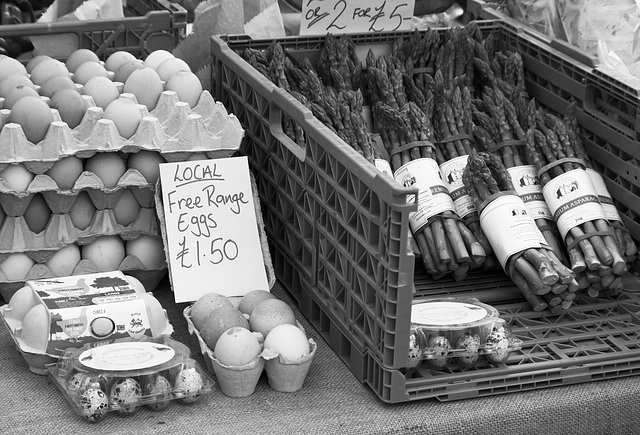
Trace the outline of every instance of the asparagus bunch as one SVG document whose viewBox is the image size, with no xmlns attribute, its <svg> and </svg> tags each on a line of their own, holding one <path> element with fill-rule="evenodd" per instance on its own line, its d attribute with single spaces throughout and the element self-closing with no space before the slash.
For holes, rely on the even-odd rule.
<svg viewBox="0 0 640 435">
<path fill-rule="evenodd" d="M 460 165 L 454 161 L 462 162 L 461 158 L 469 155 L 474 149 L 472 134 L 472 120 L 471 97 L 467 87 L 455 87 L 451 93 L 445 89 L 444 80 L 438 69 L 432 82 L 434 98 L 434 108 L 432 116 L 438 163 L 443 171 L 443 175 L 453 187 L 452 196 L 456 205 L 456 212 L 481 244 L 487 254 L 483 267 L 488 270 L 497 267 L 495 257 L 491 255 L 493 250 L 482 229 L 479 222 L 476 208 L 460 178 Z"/>
<path fill-rule="evenodd" d="M 362 64 L 357 54 L 355 45 L 350 37 L 346 34 L 337 37 L 332 34 L 327 34 L 319 54 L 319 58 L 316 66 L 316 70 L 319 76 L 325 84 L 339 90 L 343 89 L 348 90 L 356 90 L 360 88 L 362 77 Z"/>
<path fill-rule="evenodd" d="M 526 135 L 518 120 L 516 108 L 508 98 L 498 89 L 486 88 L 481 101 L 476 101 L 473 108 L 474 133 L 479 149 L 494 153 L 501 159 L 502 163 L 507 169 L 522 168 L 527 164 L 526 153 Z M 550 211 L 544 200 L 541 189 L 538 193 L 529 188 L 526 193 L 522 196 L 537 226 L 543 235 L 547 244 L 559 260 L 565 265 L 569 264 L 565 247 Z M 519 184 L 526 184 L 530 186 L 541 186 L 536 173 L 531 173 L 526 180 L 521 180 Z"/>
<path fill-rule="evenodd" d="M 488 204 L 504 195 L 510 195 L 509 210 L 514 210 L 513 219 L 520 230 L 530 221 L 526 233 L 527 237 L 522 240 L 522 249 L 517 252 L 500 252 L 500 260 L 504 269 L 521 291 L 534 310 L 550 309 L 554 312 L 569 308 L 575 299 L 579 286 L 572 271 L 561 263 L 551 250 L 545 245 L 541 234 L 535 235 L 536 226 L 527 216 L 524 204 L 515 192 L 511 177 L 500 159 L 496 154 L 482 151 L 478 152 L 474 150 L 470 155 L 463 174 L 463 181 L 480 212 L 481 216 Z M 519 237 L 521 235 L 506 230 L 505 225 L 511 225 L 510 216 L 486 214 L 483 217 L 483 226 L 492 243 L 497 246 L 510 246 L 511 240 L 505 238 Z"/>
<path fill-rule="evenodd" d="M 430 191 L 421 193 L 425 198 L 440 197 L 439 204 L 430 203 L 439 208 L 444 208 L 442 212 L 434 213 L 423 205 L 423 211 L 428 217 L 426 223 L 412 225 L 413 234 L 421 254 L 423 263 L 428 273 L 437 278 L 452 274 L 455 280 L 464 278 L 472 263 L 481 264 L 486 255 L 482 246 L 459 218 L 453 213 L 453 205 L 446 189 L 437 189 L 438 186 L 429 186 Z M 374 121 L 388 149 L 394 171 L 411 162 L 420 159 L 429 159 L 433 161 L 432 167 L 437 171 L 433 145 L 430 139 L 432 135 L 428 119 L 418 106 L 410 102 L 405 105 L 401 111 L 381 101 L 377 101 L 373 111 Z"/>
<path fill-rule="evenodd" d="M 358 67 L 352 67 L 351 57 L 339 56 L 338 52 L 349 52 L 346 48 L 335 47 L 349 47 L 348 39 L 340 38 L 337 43 L 335 38 L 328 40 L 329 48 L 323 50 L 324 56 L 323 64 L 327 75 L 331 77 L 331 85 L 325 84 L 307 57 L 299 65 L 295 65 L 279 43 L 275 41 L 263 52 L 245 48 L 241 55 L 246 59 L 274 83 L 287 91 L 308 108 L 317 118 L 371 163 L 378 156 L 369 134 L 363 114 L 363 97 L 359 85 L 354 89 L 354 84 L 360 81 L 358 74 Z M 282 120 L 283 131 L 297 143 L 305 140 L 304 133 L 301 127 L 285 114 Z"/>
<path fill-rule="evenodd" d="M 611 226 L 605 216 L 596 194 L 585 190 L 585 186 L 579 186 L 582 197 L 589 206 L 589 211 L 594 211 L 593 217 L 585 220 L 584 213 L 565 224 L 564 237 L 571 267 L 576 275 L 584 274 L 581 278 L 582 282 L 588 281 L 588 294 L 597 297 L 602 291 L 617 292 L 622 288 L 621 275 L 627 270 L 627 266 L 615 240 Z M 574 174 L 580 175 L 580 171 L 585 171 L 585 164 L 576 155 L 567 138 L 563 136 L 558 136 L 557 132 L 563 133 L 562 129 L 554 130 L 547 126 L 545 113 L 541 108 L 536 109 L 531 105 L 530 118 L 535 119 L 535 127 L 527 130 L 527 155 L 530 163 L 535 165 L 543 186 L 571 171 L 578 170 Z M 556 190 L 559 197 L 565 194 L 564 189 L 577 188 L 562 185 Z M 556 211 L 556 222 L 560 215 Z M 559 229 L 563 232 L 559 224 Z"/>
<path fill-rule="evenodd" d="M 584 147 L 582 140 L 581 128 L 578 123 L 575 113 L 575 101 L 568 106 L 564 119 L 560 120 L 549 114 L 547 116 L 547 125 L 554 129 L 558 135 L 569 142 L 568 147 L 573 148 L 576 157 L 583 161 L 592 178 L 596 178 L 596 183 L 602 188 L 598 192 L 612 229 L 614 237 L 618 245 L 620 251 L 624 256 L 628 263 L 635 261 L 638 252 L 636 244 L 625 225 L 622 221 L 618 212 L 599 172 L 596 171 L 593 164 Z"/>
</svg>

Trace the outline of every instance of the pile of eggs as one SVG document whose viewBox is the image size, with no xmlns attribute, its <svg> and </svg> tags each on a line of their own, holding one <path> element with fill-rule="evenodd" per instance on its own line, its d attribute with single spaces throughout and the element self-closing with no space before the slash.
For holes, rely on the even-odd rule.
<svg viewBox="0 0 640 435">
<path fill-rule="evenodd" d="M 102 61 L 91 50 L 79 49 L 70 54 L 65 62 L 43 55 L 36 56 L 24 65 L 13 58 L 0 56 L 0 149 L 5 149 L 0 164 L 0 293 L 5 300 L 26 280 L 135 267 L 148 276 L 147 288 L 152 288 L 166 273 L 164 252 L 155 209 L 154 193 L 159 174 L 159 164 L 167 162 L 166 145 L 153 140 L 135 139 L 136 131 L 144 126 L 165 131 L 176 130 L 171 121 L 173 116 L 162 102 L 182 109 L 176 117 L 186 118 L 192 109 L 216 119 L 216 126 L 230 116 L 202 88 L 200 81 L 183 60 L 164 50 L 155 50 L 142 61 L 126 51 L 115 52 Z M 194 146 L 171 155 L 171 159 L 194 160 L 210 158 L 211 154 L 182 140 L 180 146 Z M 211 120 L 205 129 L 214 127 Z"/>
<path fill-rule="evenodd" d="M 149 340 L 167 349 L 172 348 L 176 353 L 169 361 L 152 367 L 129 370 L 101 370 L 87 368 L 79 359 L 86 348 L 69 350 L 59 358 L 58 363 L 48 366 L 49 373 L 54 382 L 72 405 L 76 414 L 90 423 L 97 423 L 105 419 L 110 411 L 122 416 L 131 416 L 143 407 L 156 411 L 163 411 L 174 401 L 189 405 L 198 402 L 204 395 L 213 391 L 214 382 L 202 369 L 197 362 L 188 356 L 188 349 L 182 344 L 165 336 Z"/>
<path fill-rule="evenodd" d="M 266 290 L 254 290 L 240 298 L 236 307 L 231 299 L 216 293 L 208 293 L 200 297 L 192 306 L 190 312 L 190 319 L 206 344 L 220 363 L 229 366 L 243 366 L 259 356 L 264 347 L 275 350 L 284 357 L 291 359 L 301 358 L 310 353 L 309 341 L 304 331 L 299 327 L 293 311 L 290 306 Z"/>
<path fill-rule="evenodd" d="M 207 362 L 207 358 L 213 358 L 220 364 L 227 367 L 249 367 L 257 360 L 266 354 L 275 355 L 289 361 L 302 361 L 309 358 L 310 354 L 315 350 L 312 346 L 313 341 L 309 339 L 297 320 L 291 307 L 268 291 L 264 290 L 254 290 L 239 298 L 229 298 L 216 293 L 208 293 L 200 297 L 185 313 L 188 321 L 193 327 Z"/>
</svg>

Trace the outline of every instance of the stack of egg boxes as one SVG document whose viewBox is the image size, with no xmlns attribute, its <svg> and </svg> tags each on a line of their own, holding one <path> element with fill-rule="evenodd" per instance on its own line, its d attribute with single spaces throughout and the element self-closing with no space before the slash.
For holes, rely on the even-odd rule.
<svg viewBox="0 0 640 435">
<path fill-rule="evenodd" d="M 118 236 L 124 243 L 144 235 L 156 238 L 163 243 L 154 200 L 156 185 L 150 182 L 136 169 L 128 168 L 113 187 L 106 187 L 97 175 L 85 169 L 70 189 L 60 189 L 55 181 L 45 173 L 59 160 L 72 154 L 84 162 L 97 153 L 118 153 L 126 161 L 134 153 L 145 150 L 159 153 L 164 161 L 171 162 L 195 159 L 229 157 L 239 148 L 244 132 L 237 118 L 228 112 L 222 103 L 215 101 L 207 90 L 203 90 L 197 103 L 192 107 L 179 100 L 176 92 L 164 90 L 152 111 L 140 103 L 137 107 L 141 110 L 142 119 L 134 135 L 127 139 L 120 136 L 113 121 L 103 117 L 103 110 L 95 105 L 91 96 L 84 96 L 86 111 L 80 124 L 72 129 L 62 120 L 56 109 L 52 109 L 53 119 L 43 140 L 36 144 L 29 142 L 19 124 L 9 122 L 10 110 L 1 108 L 4 100 L 0 98 L 0 228 L 0 297 L 7 302 L 15 291 L 23 286 L 27 280 L 55 277 L 47 262 L 59 251 L 71 244 L 76 244 L 79 249 L 102 236 Z M 160 267 L 148 269 L 136 256 L 126 255 L 118 269 L 139 279 L 148 291 L 155 289 L 168 270 L 166 262 Z M 24 218 L 25 211 L 39 194 L 52 213 L 43 229 L 36 233 L 30 229 Z M 136 218 L 124 225 L 117 222 L 113 208 L 128 189 L 140 206 Z M 21 164 L 34 176 L 25 191 L 15 191 L 1 175 L 8 166 Z M 69 213 L 78 198 L 88 196 L 95 210 L 86 228 L 76 228 Z M 33 264 L 24 277 L 8 276 L 9 258 L 16 253 Z M 98 265 L 82 257 L 73 269 L 72 275 L 100 272 Z M 137 103 L 134 94 L 122 93 L 123 86 L 118 83 L 122 98 L 129 98 Z"/>
</svg>

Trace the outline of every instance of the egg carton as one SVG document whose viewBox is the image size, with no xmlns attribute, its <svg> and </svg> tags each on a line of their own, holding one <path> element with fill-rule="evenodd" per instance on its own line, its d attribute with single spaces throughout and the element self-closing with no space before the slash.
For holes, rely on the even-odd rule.
<svg viewBox="0 0 640 435">
<path fill-rule="evenodd" d="M 48 250 L 42 251 L 29 251 L 24 253 L 34 262 L 33 266 L 29 269 L 24 278 L 15 280 L 7 278 L 5 274 L 0 269 L 0 295 L 5 302 L 8 302 L 15 292 L 19 289 L 24 286 L 26 281 L 57 277 L 46 263 L 55 252 Z M 121 271 L 138 279 L 148 291 L 154 291 L 167 274 L 168 270 L 166 260 L 162 266 L 155 268 L 147 268 L 139 258 L 133 255 L 126 255 L 116 269 Z M 74 266 L 71 276 L 102 272 L 96 263 L 88 259 L 82 259 Z M 16 251 L 9 253 L 0 253 L 0 266 L 10 255 Z"/>
<path fill-rule="evenodd" d="M 128 416 L 135 414 L 139 409 L 145 407 L 155 411 L 163 411 L 174 402 L 189 405 L 195 404 L 214 390 L 214 381 L 200 366 L 196 361 L 190 358 L 188 347 L 166 336 L 131 342 L 121 341 L 69 350 L 59 358 L 58 362 L 47 366 L 49 377 L 64 396 L 78 416 L 89 423 L 98 423 L 113 413 Z M 112 360 L 113 355 L 122 355 L 131 362 L 129 367 L 122 367 L 121 362 Z M 99 367 L 91 361 L 97 361 L 104 365 Z"/>
<path fill-rule="evenodd" d="M 28 141 L 20 124 L 10 122 L 10 110 L 0 109 L 0 115 L 4 124 L 0 133 L 0 172 L 11 163 L 23 163 L 34 175 L 44 174 L 59 159 L 72 155 L 81 158 L 89 158 L 98 152 L 121 151 L 130 153 L 142 150 L 157 151 L 168 161 L 182 161 L 194 153 L 205 153 L 209 158 L 228 157 L 238 149 L 244 133 L 239 121 L 233 114 L 229 114 L 223 104 L 215 101 L 209 92 L 205 90 L 201 94 L 197 104 L 191 109 L 187 103 L 180 102 L 175 91 L 163 91 L 154 109 L 150 113 L 145 106 L 137 104 L 143 116 L 138 128 L 131 138 L 125 139 L 119 134 L 114 122 L 103 117 L 104 111 L 88 99 L 86 112 L 80 124 L 72 129 L 62 120 L 56 109 L 51 109 L 54 118 L 43 140 L 36 144 Z M 120 97 L 129 98 L 137 102 L 133 94 L 122 93 Z"/>
<path fill-rule="evenodd" d="M 92 242 L 102 236 L 118 235 L 125 241 L 134 239 L 142 235 L 159 236 L 160 232 L 155 208 L 139 208 L 138 213 L 133 221 L 126 226 L 118 223 L 113 209 L 96 210 L 92 216 L 89 225 L 83 229 L 75 227 L 69 214 L 51 214 L 45 229 L 36 234 L 29 228 L 24 216 L 7 216 L 0 225 L 0 255 L 21 252 L 25 253 L 37 262 L 45 262 L 59 250 L 70 243 L 84 245 Z"/>
<path fill-rule="evenodd" d="M 414 301 L 412 308 L 408 366 L 410 370 L 422 365 L 438 370 L 448 369 L 467 370 L 474 368 L 482 361 L 493 363 L 501 363 L 506 360 L 511 352 L 521 349 L 523 341 L 513 335 L 507 322 L 501 318 L 497 309 L 474 298 L 464 298 L 450 297 Z"/>
</svg>

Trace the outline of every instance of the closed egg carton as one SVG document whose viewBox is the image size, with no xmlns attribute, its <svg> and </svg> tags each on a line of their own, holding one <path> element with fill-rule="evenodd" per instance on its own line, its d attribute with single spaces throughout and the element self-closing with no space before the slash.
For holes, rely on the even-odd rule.
<svg viewBox="0 0 640 435">
<path fill-rule="evenodd" d="M 0 224 L 0 254 L 25 253 L 37 263 L 45 262 L 56 252 L 70 243 L 85 245 L 95 241 L 98 237 L 117 235 L 125 241 L 134 239 L 141 235 L 158 236 L 160 233 L 157 215 L 154 208 L 141 207 L 132 221 L 125 224 L 118 222 L 113 209 L 96 210 L 92 216 L 89 225 L 84 228 L 76 228 L 69 214 L 51 214 L 46 226 L 42 231 L 35 233 L 29 228 L 24 216 L 7 216 Z"/>
<path fill-rule="evenodd" d="M 12 295 L 29 280 L 55 277 L 63 275 L 55 275 L 47 264 L 61 248 L 55 251 L 50 251 L 41 256 L 43 251 L 24 253 L 33 263 L 24 276 L 20 278 L 7 278 L 2 264 L 17 253 L 0 253 L 0 295 L 7 303 Z M 135 255 L 126 253 L 116 269 L 133 276 L 142 282 L 147 291 L 153 291 L 166 275 L 168 270 L 166 260 L 161 265 L 154 267 L 148 267 Z M 80 261 L 75 264 L 72 272 L 64 275 L 80 275 L 90 273 L 103 272 L 97 264 L 90 260 L 81 256 Z M 163 240 L 158 236 L 153 236 L 153 239 Z M 82 252 L 82 245 L 76 244 Z M 129 241 L 121 237 L 123 243 Z M 136 240 L 136 236 L 128 240 Z M 164 254 L 164 250 L 159 249 Z"/>
</svg>

